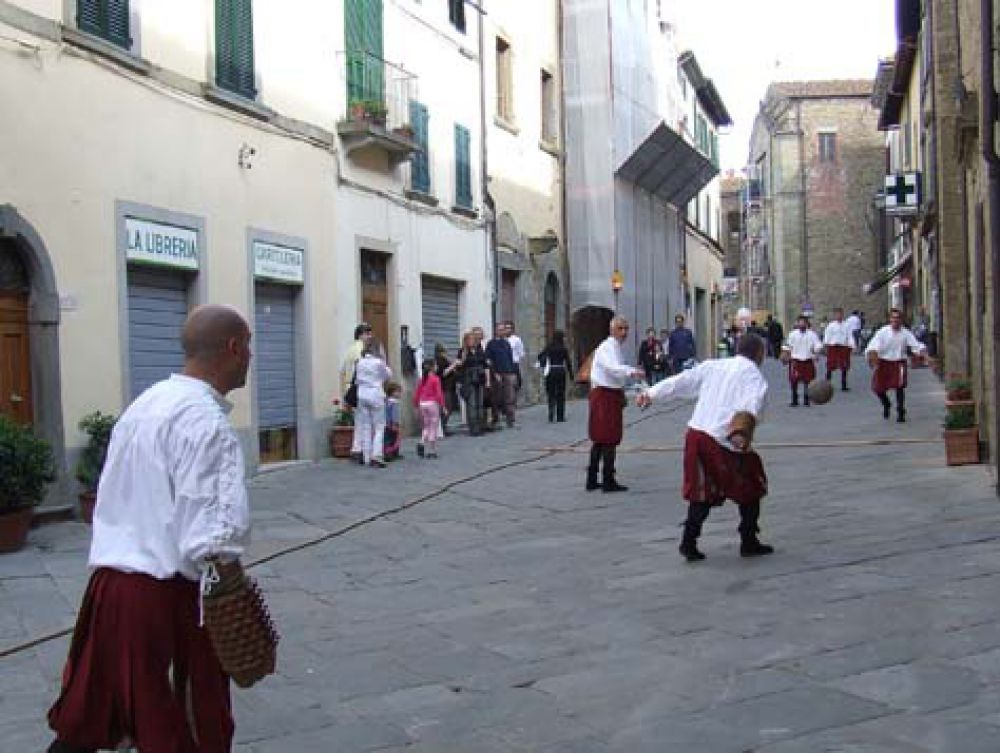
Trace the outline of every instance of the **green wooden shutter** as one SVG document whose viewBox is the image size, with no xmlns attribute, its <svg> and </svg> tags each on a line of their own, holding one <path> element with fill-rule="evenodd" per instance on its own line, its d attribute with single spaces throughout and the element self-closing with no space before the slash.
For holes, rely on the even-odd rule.
<svg viewBox="0 0 1000 753">
<path fill-rule="evenodd" d="M 345 43 L 347 63 L 347 95 L 349 104 L 362 101 L 375 101 L 384 104 L 383 39 L 383 9 L 382 0 L 344 0 L 345 26 Z"/>
<path fill-rule="evenodd" d="M 216 0 L 216 83 L 219 87 L 252 99 L 256 95 L 255 82 L 252 10 L 252 0 Z"/>
<path fill-rule="evenodd" d="M 415 153 L 411 159 L 411 172 L 412 190 L 430 194 L 429 154 L 428 145 L 429 140 L 428 133 L 428 112 L 426 106 L 416 101 L 410 101 L 410 123 L 414 133 L 414 140 L 420 147 L 419 151 Z"/>
<path fill-rule="evenodd" d="M 129 0 L 77 0 L 77 25 L 80 30 L 93 34 L 125 49 L 129 49 L 131 45 L 131 40 L 129 32 Z"/>
<path fill-rule="evenodd" d="M 455 155 L 456 177 L 456 206 L 472 209 L 471 165 L 470 154 L 470 131 L 461 125 L 455 124 Z"/>
</svg>

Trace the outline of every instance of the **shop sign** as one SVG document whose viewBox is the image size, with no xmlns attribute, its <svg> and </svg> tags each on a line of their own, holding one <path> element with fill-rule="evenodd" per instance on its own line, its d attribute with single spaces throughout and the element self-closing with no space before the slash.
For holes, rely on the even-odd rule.
<svg viewBox="0 0 1000 753">
<path fill-rule="evenodd" d="M 301 250 L 285 246 L 258 241 L 253 241 L 254 273 L 255 277 L 291 284 L 302 284 L 304 280 L 304 256 Z"/>
<path fill-rule="evenodd" d="M 126 258 L 130 261 L 148 263 L 196 271 L 199 267 L 199 238 L 196 230 L 129 217 L 125 217 L 126 243 Z"/>
</svg>

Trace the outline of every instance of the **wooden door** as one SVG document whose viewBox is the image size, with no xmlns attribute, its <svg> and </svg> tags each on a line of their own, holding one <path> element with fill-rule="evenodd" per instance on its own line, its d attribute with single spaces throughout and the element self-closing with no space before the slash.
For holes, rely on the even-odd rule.
<svg viewBox="0 0 1000 753">
<path fill-rule="evenodd" d="M 386 355 L 390 353 L 389 332 L 389 303 L 387 281 L 387 256 L 369 251 L 362 251 L 361 258 L 362 309 L 362 319 L 371 325 L 374 337 L 386 350 Z"/>
<path fill-rule="evenodd" d="M 502 271 L 501 282 L 502 286 L 501 293 L 501 302 L 500 321 L 516 321 L 515 315 L 516 307 L 516 286 L 519 272 L 505 269 Z"/>
<path fill-rule="evenodd" d="M 33 420 L 33 409 L 31 395 L 30 353 L 28 331 L 28 295 L 23 293 L 0 292 L 0 413 L 11 417 L 20 424 L 30 424 Z"/>
<path fill-rule="evenodd" d="M 544 292 L 544 335 L 546 345 L 551 342 L 553 336 L 556 329 L 558 292 L 558 283 L 554 275 L 550 273 L 546 281 Z"/>
</svg>

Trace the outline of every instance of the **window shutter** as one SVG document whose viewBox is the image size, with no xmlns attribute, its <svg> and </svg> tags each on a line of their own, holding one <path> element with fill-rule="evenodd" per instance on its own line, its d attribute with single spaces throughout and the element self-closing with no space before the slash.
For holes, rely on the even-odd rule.
<svg viewBox="0 0 1000 753">
<path fill-rule="evenodd" d="M 252 0 L 216 0 L 216 84 L 220 87 L 246 97 L 253 98 L 256 94 L 255 85 L 252 10 Z"/>
<path fill-rule="evenodd" d="M 131 46 L 131 40 L 129 32 L 129 0 L 77 0 L 77 26 L 81 30 L 100 37 L 116 45 L 128 50 Z"/>
<path fill-rule="evenodd" d="M 372 100 L 384 103 L 383 44 L 383 7 L 382 0 L 345 0 L 344 6 L 345 16 L 345 45 L 347 62 L 348 104 L 361 101 Z"/>
<path fill-rule="evenodd" d="M 472 209 L 471 165 L 470 160 L 470 134 L 467 128 L 455 124 L 455 155 L 456 177 L 456 206 Z"/>
<path fill-rule="evenodd" d="M 420 147 L 419 151 L 415 153 L 411 159 L 411 174 L 412 190 L 430 194 L 429 154 L 428 145 L 428 112 L 426 106 L 416 101 L 410 101 L 410 124 L 414 132 L 414 140 Z"/>
</svg>

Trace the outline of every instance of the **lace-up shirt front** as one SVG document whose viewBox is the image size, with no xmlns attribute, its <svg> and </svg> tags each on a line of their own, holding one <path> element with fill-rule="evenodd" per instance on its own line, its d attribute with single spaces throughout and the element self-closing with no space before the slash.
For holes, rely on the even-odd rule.
<svg viewBox="0 0 1000 753">
<path fill-rule="evenodd" d="M 198 581 L 204 560 L 212 555 L 228 559 L 240 557 L 249 541 L 250 519 L 242 449 L 227 416 L 232 406 L 213 387 L 199 379 L 176 374 L 144 391 L 121 416 L 114 429 L 98 491 L 89 561 L 90 567 L 107 567 L 126 572 L 139 572 L 162 580 L 178 575 Z"/>
</svg>

